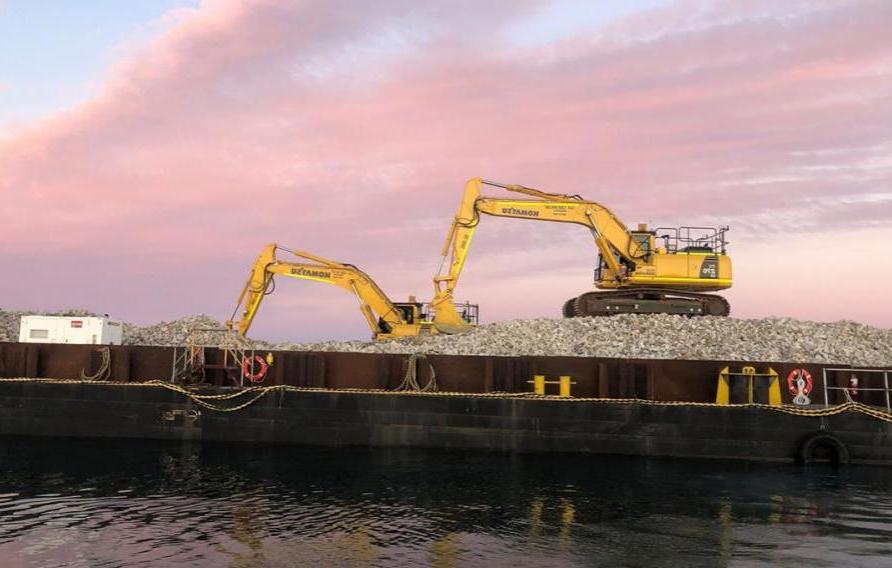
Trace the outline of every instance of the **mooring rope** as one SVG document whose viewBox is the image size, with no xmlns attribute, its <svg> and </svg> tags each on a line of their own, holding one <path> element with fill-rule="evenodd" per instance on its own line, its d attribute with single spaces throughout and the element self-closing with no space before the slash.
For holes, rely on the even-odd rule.
<svg viewBox="0 0 892 568">
<path fill-rule="evenodd" d="M 98 371 L 92 375 L 86 375 L 86 369 L 82 370 L 80 376 L 81 380 L 96 381 L 104 381 L 110 378 L 111 372 L 110 364 L 111 360 L 111 352 L 110 347 L 101 347 L 96 350 L 101 354 L 101 362 Z"/>
<path fill-rule="evenodd" d="M 437 392 L 439 389 L 436 380 L 436 374 L 433 366 L 425 354 L 421 353 L 412 353 L 408 359 L 407 368 L 403 381 L 393 390 L 399 392 Z M 425 361 L 428 365 L 430 378 L 427 384 L 422 388 L 417 381 L 418 363 L 419 359 Z"/>
<path fill-rule="evenodd" d="M 549 395 L 537 395 L 527 392 L 499 392 L 479 393 L 451 392 L 432 390 L 408 390 L 360 389 L 356 388 L 330 389 L 315 387 L 299 387 L 288 385 L 254 386 L 244 388 L 234 392 L 218 394 L 201 394 L 163 380 L 152 380 L 141 382 L 98 382 L 86 379 L 23 378 L 0 378 L 0 384 L 7 382 L 35 382 L 51 384 L 77 384 L 114 387 L 143 387 L 162 388 L 183 395 L 199 406 L 217 412 L 233 412 L 247 408 L 273 392 L 285 392 L 331 394 L 354 394 L 377 395 L 520 399 L 571 403 L 593 403 L 597 404 L 688 407 L 718 408 L 734 410 L 751 409 L 764 410 L 798 416 L 815 418 L 834 416 L 849 412 L 856 412 L 881 421 L 892 423 L 892 413 L 862 403 L 851 401 L 824 408 L 800 408 L 788 405 L 776 406 L 759 403 L 720 405 L 715 403 L 675 401 L 656 401 L 634 398 L 572 398 Z M 243 402 L 230 406 L 219 404 L 224 401 L 235 402 L 239 399 L 253 394 Z"/>
</svg>

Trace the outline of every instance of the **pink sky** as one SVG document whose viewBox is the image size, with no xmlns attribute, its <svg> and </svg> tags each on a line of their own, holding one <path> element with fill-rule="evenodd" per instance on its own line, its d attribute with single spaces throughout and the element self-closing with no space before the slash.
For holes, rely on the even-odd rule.
<svg viewBox="0 0 892 568">
<path fill-rule="evenodd" d="M 790 316 L 819 320 L 851 319 L 892 327 L 892 306 L 881 298 L 892 276 L 887 253 L 892 235 L 892 2 L 675 2 L 544 42 L 525 42 L 516 33 L 546 2 L 337 2 L 213 1 L 169 13 L 161 35 L 126 52 L 110 69 L 94 97 L 57 114 L 0 128 L 0 189 L 5 213 L 0 248 L 7 269 L 0 285 L 0 308 L 24 309 L 88 308 L 142 323 L 200 312 L 227 319 L 253 256 L 270 241 L 356 264 L 369 272 L 396 301 L 411 293 L 428 299 L 441 243 L 467 178 L 477 176 L 588 197 L 614 209 L 628 224 L 729 224 L 737 283 L 728 294 L 737 317 Z M 590 289 L 595 250 L 583 228 L 484 218 L 457 295 L 480 303 L 485 321 L 558 315 L 564 299 Z M 369 334 L 352 297 L 314 282 L 282 281 L 256 320 L 254 336 L 285 339 L 364 338 Z"/>
</svg>

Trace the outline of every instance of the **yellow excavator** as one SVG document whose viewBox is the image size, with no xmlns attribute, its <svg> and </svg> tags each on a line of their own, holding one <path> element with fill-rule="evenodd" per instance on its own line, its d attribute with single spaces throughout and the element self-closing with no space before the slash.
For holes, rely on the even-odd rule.
<svg viewBox="0 0 892 568">
<path fill-rule="evenodd" d="M 332 284 L 353 293 L 359 301 L 361 311 L 369 325 L 374 339 L 379 340 L 460 331 L 453 326 L 436 324 L 428 317 L 427 306 L 411 297 L 404 303 L 392 302 L 371 277 L 353 265 L 330 260 L 302 251 L 289 249 L 273 243 L 263 249 L 252 266 L 248 279 L 239 296 L 236 307 L 230 320 L 226 322 L 229 329 L 236 330 L 242 337 L 247 334 L 264 297 L 275 291 L 275 275 Z M 465 318 L 459 317 L 462 329 L 477 322 L 477 305 L 465 304 L 460 306 Z M 296 261 L 277 259 L 277 251 L 287 252 L 296 257 Z"/>
<path fill-rule="evenodd" d="M 594 276 L 595 287 L 605 291 L 589 292 L 565 301 L 562 312 L 565 317 L 610 315 L 620 313 L 658 313 L 727 316 L 731 307 L 722 296 L 704 293 L 730 288 L 732 284 L 731 260 L 726 251 L 726 227 L 681 227 L 648 229 L 646 225 L 639 225 L 636 230 L 630 230 L 605 206 L 574 195 L 554 194 L 519 185 L 499 183 L 475 178 L 467 182 L 459 209 L 451 226 L 442 251 L 443 260 L 434 281 L 434 294 L 431 305 L 436 321 L 458 327 L 463 324 L 453 302 L 453 294 L 463 268 L 473 236 L 482 215 L 583 225 L 591 232 L 599 257 Z M 481 194 L 482 186 L 496 187 L 525 196 L 521 198 L 488 197 Z"/>
</svg>

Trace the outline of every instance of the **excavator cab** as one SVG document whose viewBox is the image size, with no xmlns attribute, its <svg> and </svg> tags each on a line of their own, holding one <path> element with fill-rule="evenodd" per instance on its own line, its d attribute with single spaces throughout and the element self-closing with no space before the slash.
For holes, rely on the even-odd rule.
<svg viewBox="0 0 892 568">
<path fill-rule="evenodd" d="M 427 314 L 424 310 L 424 303 L 418 302 L 414 296 L 410 296 L 408 302 L 394 302 L 394 306 L 400 313 L 404 322 L 410 324 L 419 323 L 429 321 Z"/>
<path fill-rule="evenodd" d="M 652 254 L 655 248 L 654 244 L 655 240 L 656 232 L 649 230 L 646 224 L 639 224 L 637 231 L 630 231 L 632 242 L 632 248 L 631 255 L 635 258 L 647 259 Z"/>
</svg>

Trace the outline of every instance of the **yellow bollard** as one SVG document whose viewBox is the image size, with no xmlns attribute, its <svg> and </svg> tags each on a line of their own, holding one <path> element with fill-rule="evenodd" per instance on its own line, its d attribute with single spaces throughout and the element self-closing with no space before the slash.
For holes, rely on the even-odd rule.
<svg viewBox="0 0 892 568">
<path fill-rule="evenodd" d="M 729 367 L 725 366 L 720 372 L 718 380 L 716 399 L 716 404 L 721 405 L 728 405 L 730 399 L 729 376 Z"/>
<path fill-rule="evenodd" d="M 571 376 L 559 376 L 559 396 L 562 397 L 569 398 L 571 395 Z"/>
<path fill-rule="evenodd" d="M 741 371 L 741 374 L 747 377 L 747 391 L 748 403 L 754 403 L 754 377 L 756 374 L 756 369 L 751 366 L 744 366 Z"/>
<path fill-rule="evenodd" d="M 534 383 L 534 393 L 537 395 L 545 395 L 545 375 L 535 375 L 533 383 Z"/>
<path fill-rule="evenodd" d="M 768 375 L 770 379 L 768 396 L 769 400 L 769 405 L 774 406 L 782 406 L 782 400 L 778 374 L 774 369 L 769 367 L 768 371 Z"/>
</svg>

